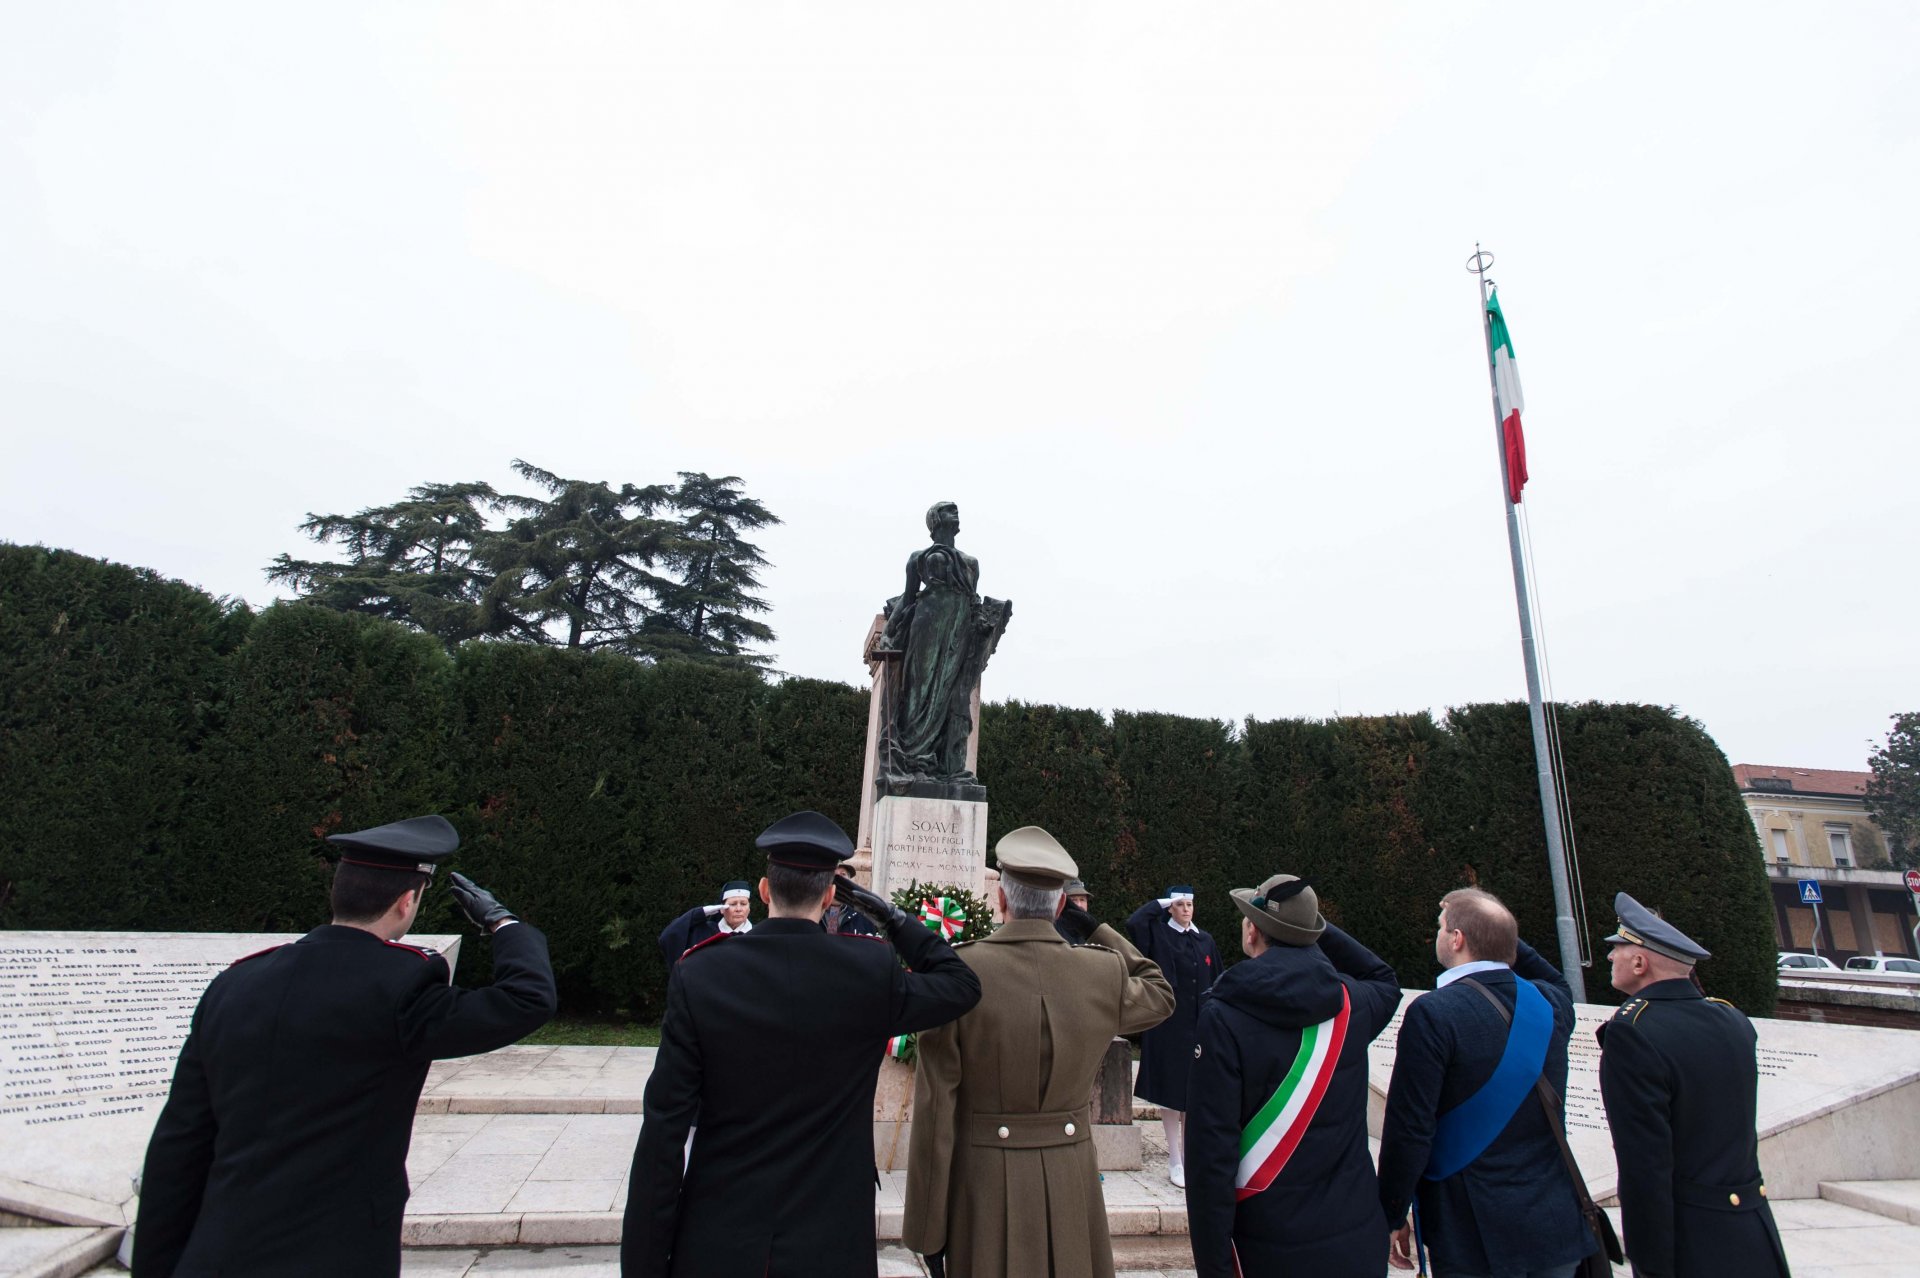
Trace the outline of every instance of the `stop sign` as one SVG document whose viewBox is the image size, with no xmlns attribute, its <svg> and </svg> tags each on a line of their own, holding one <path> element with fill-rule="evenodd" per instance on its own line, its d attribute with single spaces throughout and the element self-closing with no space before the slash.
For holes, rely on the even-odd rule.
<svg viewBox="0 0 1920 1278">
<path fill-rule="evenodd" d="M 1910 869 L 1905 872 L 1905 883 L 1909 890 L 1916 894 L 1920 894 L 1920 869 Z"/>
</svg>

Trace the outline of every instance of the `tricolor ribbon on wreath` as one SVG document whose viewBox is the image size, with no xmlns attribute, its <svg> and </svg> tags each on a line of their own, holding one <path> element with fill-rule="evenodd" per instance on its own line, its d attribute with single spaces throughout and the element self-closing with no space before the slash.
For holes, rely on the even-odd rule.
<svg viewBox="0 0 1920 1278">
<path fill-rule="evenodd" d="M 929 929 L 939 933 L 943 940 L 950 940 L 966 925 L 968 916 L 952 897 L 942 896 L 936 900 L 929 898 L 922 901 L 919 918 Z"/>
</svg>

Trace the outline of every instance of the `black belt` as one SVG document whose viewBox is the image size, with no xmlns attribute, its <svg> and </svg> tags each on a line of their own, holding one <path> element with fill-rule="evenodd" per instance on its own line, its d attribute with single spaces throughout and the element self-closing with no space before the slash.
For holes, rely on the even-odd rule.
<svg viewBox="0 0 1920 1278">
<path fill-rule="evenodd" d="M 1756 1179 L 1750 1182 L 1728 1185 L 1712 1185 L 1676 1180 L 1674 1186 L 1676 1202 L 1689 1206 L 1726 1212 L 1743 1212 L 1756 1210 L 1767 1201 L 1764 1179 Z"/>
</svg>

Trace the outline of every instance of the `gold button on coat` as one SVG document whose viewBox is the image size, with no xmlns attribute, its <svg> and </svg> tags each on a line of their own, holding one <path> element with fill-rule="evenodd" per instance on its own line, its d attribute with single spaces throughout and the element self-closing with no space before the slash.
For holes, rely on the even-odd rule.
<svg viewBox="0 0 1920 1278">
<path fill-rule="evenodd" d="M 1736 1193 L 1729 1193 L 1729 1201 L 1731 1205 L 1736 1207 L 1740 1205 L 1740 1196 Z"/>
</svg>

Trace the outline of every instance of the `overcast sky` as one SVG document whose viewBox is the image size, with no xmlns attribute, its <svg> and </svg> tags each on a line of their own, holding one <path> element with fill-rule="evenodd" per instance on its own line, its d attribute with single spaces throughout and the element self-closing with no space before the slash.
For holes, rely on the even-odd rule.
<svg viewBox="0 0 1920 1278">
<path fill-rule="evenodd" d="M 8 5 L 0 31 L 0 539 L 76 548 L 264 604 L 271 557 L 312 552 L 295 527 L 305 514 L 387 503 L 418 482 L 480 479 L 513 489 L 512 457 L 576 477 L 654 483 L 684 469 L 736 475 L 787 522 L 763 536 L 780 670 L 860 683 L 859 643 L 937 499 L 957 500 L 984 591 L 1016 604 L 986 696 L 1234 719 L 1408 711 L 1525 696 L 1474 278 L 1463 267 L 1477 239 L 1491 249 L 1526 388 L 1530 517 L 1557 697 L 1663 703 L 1701 720 L 1734 761 L 1859 768 L 1893 712 L 1920 708 L 1913 493 L 1920 463 L 1914 383 L 1920 319 L 1920 5 L 1624 5 L 920 4 L 58 4 Z"/>
</svg>

